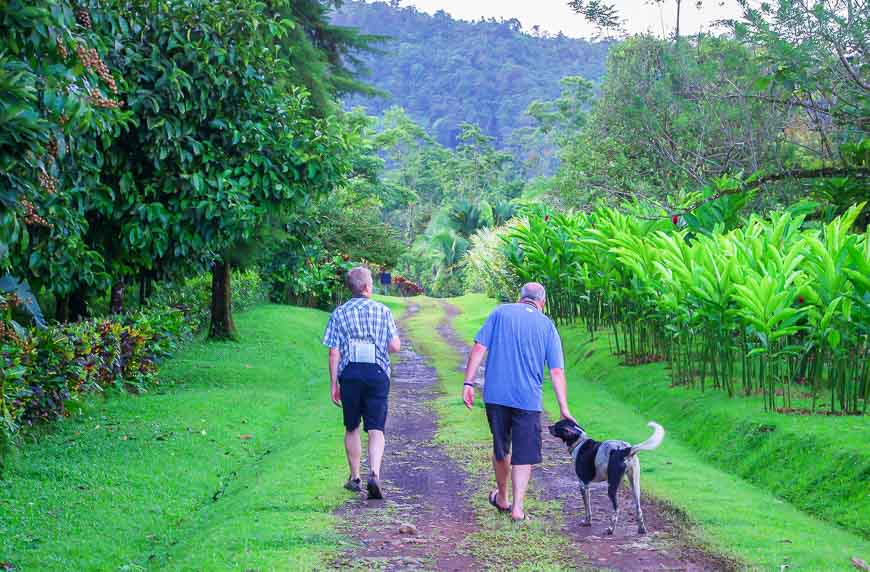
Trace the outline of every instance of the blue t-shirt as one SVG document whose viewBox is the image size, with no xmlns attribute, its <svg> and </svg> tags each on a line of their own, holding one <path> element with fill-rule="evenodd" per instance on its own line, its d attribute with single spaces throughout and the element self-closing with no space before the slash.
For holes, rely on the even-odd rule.
<svg viewBox="0 0 870 572">
<path fill-rule="evenodd" d="M 564 362 L 561 342 L 557 329 L 551 320 L 536 308 L 526 303 L 504 304 L 492 312 L 474 339 L 487 348 L 484 394 L 484 403 L 496 404 L 533 411 L 542 411 L 542 386 L 545 363 L 549 369 L 564 368 Z"/>
</svg>

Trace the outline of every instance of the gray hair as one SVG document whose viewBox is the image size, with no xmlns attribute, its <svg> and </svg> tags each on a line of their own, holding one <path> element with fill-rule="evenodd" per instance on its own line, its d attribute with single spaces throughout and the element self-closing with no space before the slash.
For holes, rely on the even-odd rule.
<svg viewBox="0 0 870 572">
<path fill-rule="evenodd" d="M 367 267 L 356 267 L 349 271 L 346 278 L 347 286 L 356 297 L 364 291 L 367 286 L 371 287 L 373 284 L 373 280 L 371 272 Z"/>
<path fill-rule="evenodd" d="M 546 292 L 545 288 L 541 283 L 531 282 L 522 286 L 520 297 L 521 300 L 539 301 L 542 302 L 546 300 Z"/>
</svg>

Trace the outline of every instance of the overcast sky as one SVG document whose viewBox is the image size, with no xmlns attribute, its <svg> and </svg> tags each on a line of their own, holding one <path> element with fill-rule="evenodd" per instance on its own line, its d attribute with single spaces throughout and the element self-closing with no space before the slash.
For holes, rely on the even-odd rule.
<svg viewBox="0 0 870 572">
<path fill-rule="evenodd" d="M 527 30 L 536 25 L 554 34 L 560 31 L 571 37 L 590 37 L 596 35 L 596 29 L 567 7 L 567 0 L 402 0 L 401 6 L 412 5 L 425 12 L 432 13 L 442 9 L 458 19 L 475 20 L 481 17 L 517 18 Z M 673 32 L 675 12 L 675 0 L 666 0 L 657 6 L 647 0 L 610 0 L 618 7 L 630 33 L 649 32 L 659 35 L 664 31 Z M 694 0 L 683 0 L 681 34 L 692 34 L 702 30 L 709 30 L 711 22 L 722 19 L 738 17 L 740 13 L 736 0 L 705 0 L 703 9 L 696 9 Z"/>
</svg>

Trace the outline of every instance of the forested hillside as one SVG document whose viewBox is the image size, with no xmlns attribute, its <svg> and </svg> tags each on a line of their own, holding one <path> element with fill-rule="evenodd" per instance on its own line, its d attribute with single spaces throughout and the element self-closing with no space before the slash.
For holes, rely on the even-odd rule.
<svg viewBox="0 0 870 572">
<path fill-rule="evenodd" d="M 412 7 L 396 8 L 385 2 L 350 1 L 344 4 L 332 21 L 336 24 L 360 28 L 365 33 L 392 37 L 381 46 L 381 53 L 364 55 L 361 60 L 373 72 L 367 81 L 385 93 L 385 97 L 354 96 L 347 99 L 348 105 L 364 105 L 370 114 L 379 115 L 394 104 L 405 108 L 412 118 L 424 125 L 441 144 L 451 147 L 456 146 L 463 122 L 475 123 L 501 147 L 508 143 L 511 132 L 527 122 L 525 111 L 533 101 L 558 97 L 562 77 L 578 75 L 590 80 L 598 80 L 604 72 L 607 44 L 560 36 L 544 36 L 533 30 L 523 30 L 518 20 L 469 22 L 455 20 L 443 11 L 431 16 Z"/>
</svg>

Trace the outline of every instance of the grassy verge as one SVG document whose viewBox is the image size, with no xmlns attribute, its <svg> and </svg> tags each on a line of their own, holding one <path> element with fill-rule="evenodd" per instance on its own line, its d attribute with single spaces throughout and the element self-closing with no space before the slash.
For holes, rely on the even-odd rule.
<svg viewBox="0 0 870 572">
<path fill-rule="evenodd" d="M 670 378 L 663 363 L 638 367 L 619 366 L 616 358 L 609 354 L 605 339 L 588 342 L 588 336 L 575 330 L 565 332 L 565 343 L 577 365 L 574 371 L 592 384 L 602 384 L 616 397 L 664 424 L 686 444 L 695 448 L 704 459 L 769 491 L 808 513 L 846 528 L 868 540 L 870 532 L 870 419 L 863 417 L 794 416 L 763 412 L 761 397 L 730 399 L 720 391 L 708 391 L 670 386 Z"/>
<path fill-rule="evenodd" d="M 850 557 L 870 558 L 870 544 L 862 535 L 810 516 L 772 493 L 791 489 L 812 492 L 813 482 L 823 493 L 802 504 L 865 532 L 870 528 L 866 507 L 868 475 L 867 460 L 868 425 L 865 418 L 796 418 L 762 413 L 759 403 L 670 388 L 662 366 L 622 367 L 608 354 L 606 340 L 589 344 L 585 332 L 571 329 L 562 332 L 569 368 L 569 398 L 573 412 L 593 435 L 639 441 L 648 437 L 647 421 L 654 418 L 670 431 L 663 447 L 642 457 L 644 490 L 669 503 L 689 517 L 699 541 L 759 569 L 776 570 L 785 564 L 796 570 L 851 570 Z M 469 312 L 457 318 L 458 330 L 468 342 L 481 321 L 480 301 L 466 297 L 450 301 Z M 545 406 L 554 415 L 557 410 L 552 392 L 545 390 Z M 833 474 L 842 469 L 845 476 Z M 739 475 L 751 477 L 755 484 Z"/>
<path fill-rule="evenodd" d="M 318 343 L 328 315 L 318 311 L 266 305 L 237 317 L 243 341 L 226 344 L 196 343 L 167 363 L 162 372 L 163 389 L 141 397 L 121 396 L 94 402 L 80 414 L 54 425 L 49 434 L 23 448 L 0 487 L 0 561 L 7 560 L 22 570 L 281 570 L 318 568 L 343 540 L 335 533 L 332 510 L 347 498 L 339 486 L 345 470 L 341 440 L 340 412 L 329 401 L 324 352 Z"/>
<path fill-rule="evenodd" d="M 528 511 L 540 518 L 528 523 L 514 525 L 503 515 L 499 515 L 487 504 L 486 495 L 494 485 L 490 463 L 491 443 L 482 402 L 478 399 L 477 407 L 470 413 L 461 401 L 462 373 L 456 370 L 463 357 L 447 344 L 435 331 L 444 318 L 444 311 L 439 301 L 426 298 L 415 298 L 410 302 L 420 306 L 420 312 L 408 322 L 409 332 L 417 351 L 426 355 L 437 370 L 444 395 L 435 403 L 439 419 L 438 440 L 452 457 L 461 463 L 470 473 L 469 485 L 480 528 L 477 532 L 469 536 L 465 548 L 496 570 L 565 570 L 573 566 L 566 558 L 571 552 L 564 537 L 558 532 L 562 525 L 562 518 L 556 503 L 537 502 L 533 497 L 528 500 Z"/>
</svg>

